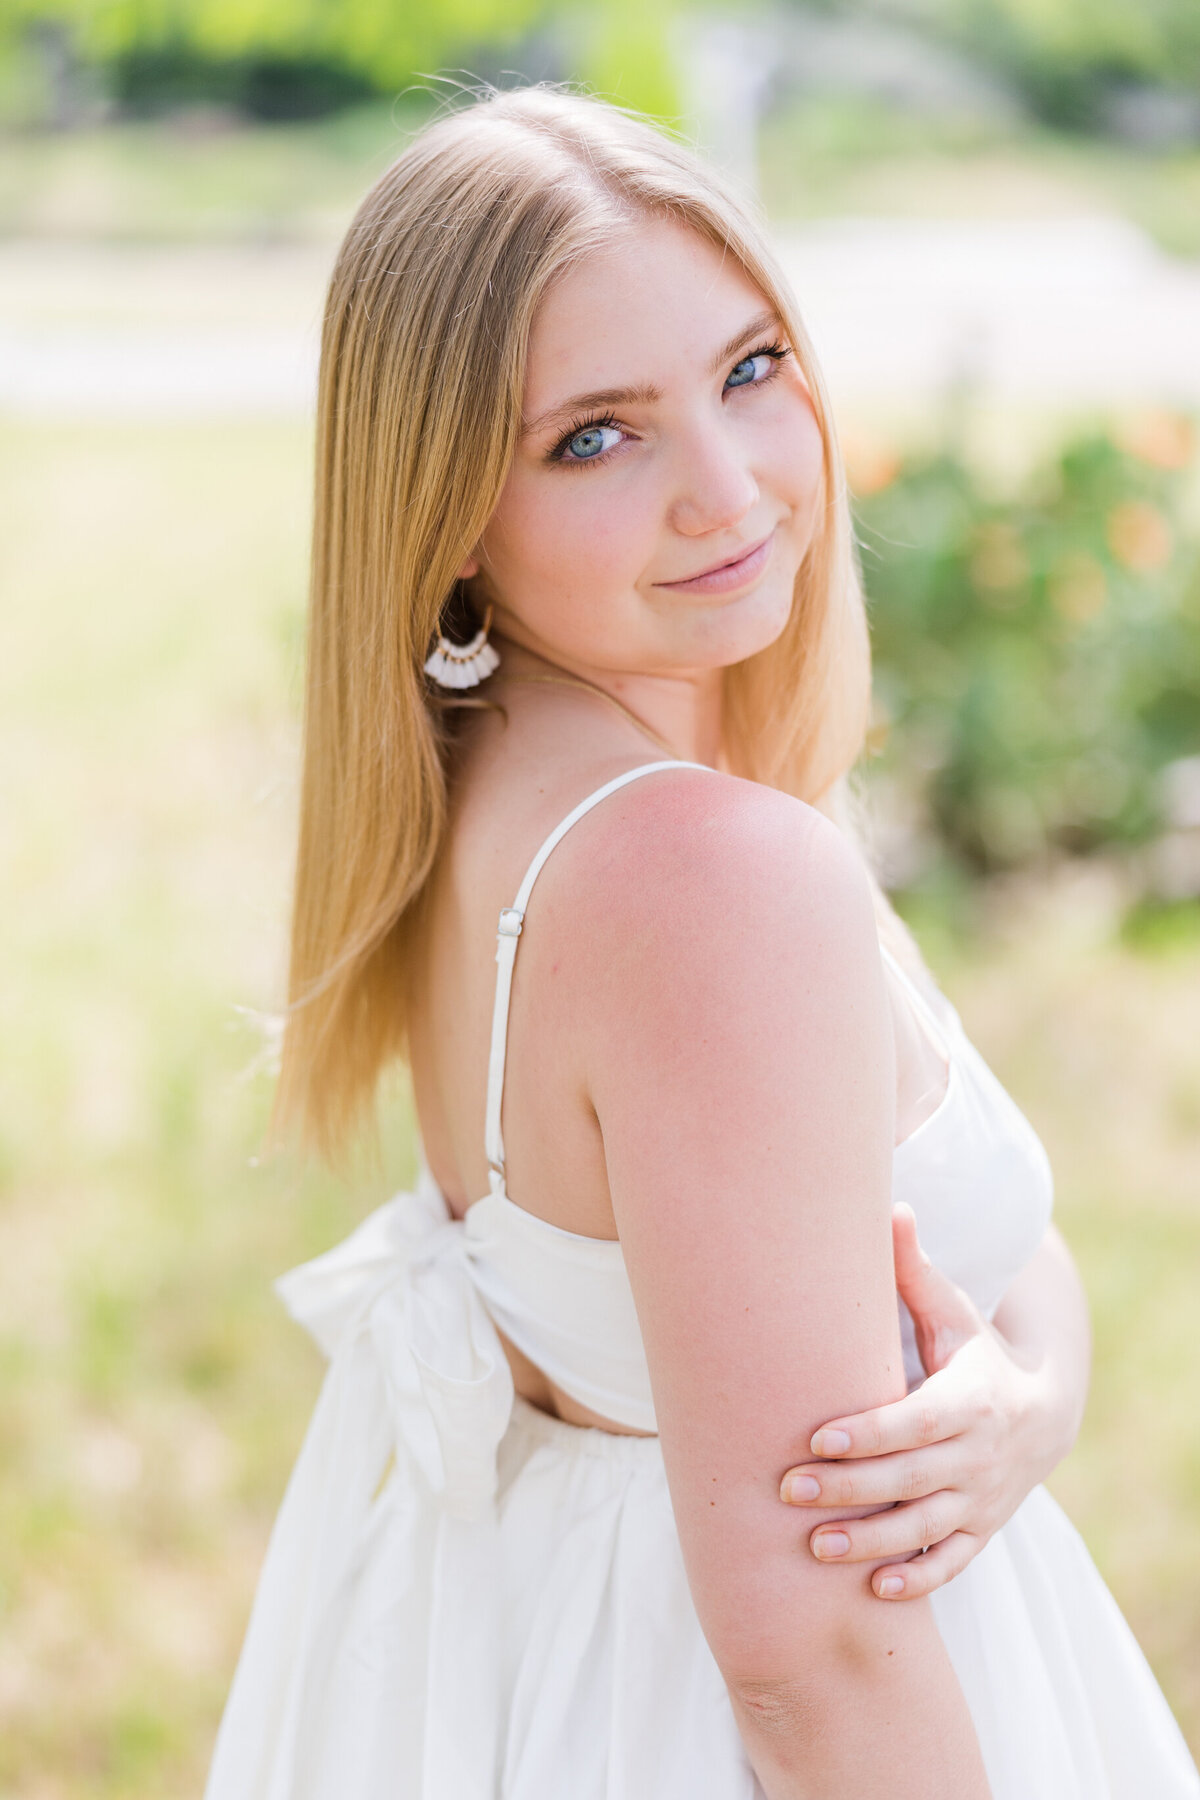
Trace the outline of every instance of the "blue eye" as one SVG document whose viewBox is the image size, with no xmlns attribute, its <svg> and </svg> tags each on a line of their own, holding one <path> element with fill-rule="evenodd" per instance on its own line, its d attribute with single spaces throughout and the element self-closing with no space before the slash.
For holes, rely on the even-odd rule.
<svg viewBox="0 0 1200 1800">
<path fill-rule="evenodd" d="M 726 382 L 726 386 L 752 385 L 763 380 L 781 358 L 778 352 L 761 351 L 743 359 L 731 370 Z"/>
<path fill-rule="evenodd" d="M 601 422 L 595 422 L 575 432 L 564 444 L 562 453 L 566 459 L 573 461 L 592 461 L 619 442 L 621 434 L 615 427 Z"/>
</svg>

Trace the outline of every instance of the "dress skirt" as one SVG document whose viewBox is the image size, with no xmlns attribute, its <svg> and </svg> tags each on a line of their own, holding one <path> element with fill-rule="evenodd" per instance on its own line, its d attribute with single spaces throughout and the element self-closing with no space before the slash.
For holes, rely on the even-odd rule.
<svg viewBox="0 0 1200 1800">
<path fill-rule="evenodd" d="M 209 1781 L 208 1800 L 764 1800 L 739 1735 L 727 1693 L 692 1606 L 657 1438 L 618 1435 L 553 1419 L 517 1396 L 498 1448 L 498 1484 L 489 1532 L 452 1522 L 403 1448 L 368 1505 L 351 1563 L 340 1573 L 335 1608 L 323 1612 L 318 1660 L 310 1658 L 300 1706 L 284 1721 L 277 1664 L 295 1654 L 295 1641 L 265 1619 L 250 1634 Z M 1198 1800 L 1200 1781 L 1180 1731 L 1135 1639 L 1072 1524 L 1040 1485 L 960 1576 L 933 1595 L 931 1604 L 975 1723 L 994 1800 Z"/>
</svg>

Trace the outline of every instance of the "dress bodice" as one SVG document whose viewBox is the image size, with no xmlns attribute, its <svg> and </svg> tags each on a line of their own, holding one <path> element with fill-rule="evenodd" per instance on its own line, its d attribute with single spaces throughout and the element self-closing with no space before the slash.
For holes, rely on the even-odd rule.
<svg viewBox="0 0 1200 1800">
<path fill-rule="evenodd" d="M 984 1317 L 990 1319 L 1006 1288 L 1041 1242 L 1052 1213 L 1053 1185 L 1048 1158 L 1037 1134 L 969 1039 L 948 1000 L 944 1024 L 889 950 L 883 956 L 940 1043 L 949 1071 L 940 1105 L 894 1151 L 893 1199 L 912 1206 L 923 1246 L 934 1262 L 972 1297 Z M 500 1182 L 464 1215 L 465 1252 L 475 1284 L 497 1325 L 559 1388 L 603 1416 L 642 1430 L 656 1429 L 649 1374 L 620 1242 L 568 1233 L 514 1203 Z M 910 1317 L 898 1300 L 907 1383 L 910 1389 L 924 1378 Z"/>
<path fill-rule="evenodd" d="M 439 1340 L 460 1345 L 452 1360 L 481 1384 L 479 1356 L 483 1354 L 496 1392 L 512 1386 L 495 1325 L 562 1391 L 603 1417 L 644 1432 L 656 1430 L 650 1376 L 620 1241 L 576 1235 L 524 1209 L 507 1193 L 501 1120 L 509 1006 L 515 958 L 532 886 L 551 851 L 576 821 L 618 787 L 659 769 L 704 766 L 661 761 L 631 770 L 587 796 L 548 837 L 531 863 L 512 906 L 500 914 L 486 1118 L 490 1190 L 456 1220 L 423 1159 L 415 1193 L 396 1196 L 340 1248 L 282 1281 L 283 1298 L 329 1349 L 329 1332 L 307 1315 L 305 1298 L 326 1263 L 343 1291 L 347 1255 L 355 1243 L 421 1245 L 417 1298 L 409 1308 L 427 1346 L 418 1359 L 427 1370 L 437 1362 Z M 1040 1244 L 1052 1212 L 1053 1187 L 1048 1158 L 1032 1127 L 969 1040 L 950 1002 L 940 1017 L 885 946 L 882 955 L 946 1058 L 947 1086 L 938 1107 L 894 1152 L 893 1197 L 911 1204 L 924 1248 L 938 1266 L 967 1292 L 989 1319 L 1010 1282 Z M 923 1379 L 911 1320 L 897 1299 L 908 1387 Z M 434 1249 L 456 1279 L 439 1287 L 428 1272 Z M 439 1291 L 456 1316 L 438 1320 L 429 1309 Z"/>
<path fill-rule="evenodd" d="M 934 1033 L 938 1035 L 948 1064 L 948 1083 L 940 1105 L 894 1151 L 892 1200 L 908 1202 L 916 1218 L 921 1244 L 935 1265 L 969 1295 L 989 1321 L 1009 1285 L 1040 1245 L 1052 1217 L 1054 1190 L 1049 1158 L 1035 1130 L 966 1034 L 956 1009 L 943 997 L 944 1018 L 938 1016 L 892 954 L 882 945 L 883 955 Z M 910 1390 L 925 1379 L 907 1307 L 898 1299 L 906 1378 Z"/>
</svg>

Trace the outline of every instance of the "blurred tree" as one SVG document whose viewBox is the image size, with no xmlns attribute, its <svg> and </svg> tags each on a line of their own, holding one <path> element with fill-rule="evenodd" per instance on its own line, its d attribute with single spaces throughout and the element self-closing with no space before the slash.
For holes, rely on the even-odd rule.
<svg viewBox="0 0 1200 1800">
<path fill-rule="evenodd" d="M 932 37 L 950 40 L 1014 82 L 1037 113 L 1060 125 L 1101 128 L 1113 124 L 1113 98 L 1130 85 L 1147 84 L 1200 100 L 1200 4 L 1195 0 L 1008 0 L 798 0 L 802 9 L 887 19 L 912 25 Z"/>
<path fill-rule="evenodd" d="M 1193 0 L 1090 0 L 935 0 L 935 15 L 971 45 L 1012 74 L 1039 111 L 1054 121 L 1087 127 L 1107 122 L 1112 94 L 1132 83 L 1155 84 L 1200 95 L 1200 6 Z"/>
<path fill-rule="evenodd" d="M 485 0 L 255 0 L 0 0 L 0 51 L 35 41 L 43 58 L 67 59 L 105 71 L 117 101 L 172 104 L 205 98 L 268 114 L 287 111 L 289 81 L 295 96 L 292 110 L 323 110 L 369 91 L 387 93 L 472 57 L 490 61 L 520 46 L 538 28 L 554 27 L 566 49 L 564 71 L 607 95 L 652 113 L 673 117 L 678 105 L 670 42 L 676 0 L 663 0 L 651 7 L 629 0 Z M 65 122 L 48 111 L 48 122 Z"/>
<path fill-rule="evenodd" d="M 577 35 L 578 74 L 599 94 L 666 120 L 676 118 L 680 104 L 677 65 L 673 42 L 679 11 L 677 0 L 607 0 L 570 15 L 570 22 Z"/>
<path fill-rule="evenodd" d="M 101 0 L 4 0 L 3 17 L 9 34 L 32 23 L 54 23 L 71 33 L 83 55 L 109 61 L 131 51 L 176 46 L 216 61 L 264 54 L 336 61 L 367 72 L 374 85 L 385 89 L 408 79 L 417 68 L 437 62 L 457 45 L 508 41 L 520 35 L 543 9 L 541 0 L 422 0 L 419 6 L 408 0 Z"/>
</svg>

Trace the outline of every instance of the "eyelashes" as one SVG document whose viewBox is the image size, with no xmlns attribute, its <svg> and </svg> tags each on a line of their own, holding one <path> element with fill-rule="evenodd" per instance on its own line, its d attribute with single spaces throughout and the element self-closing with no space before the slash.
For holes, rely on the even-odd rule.
<svg viewBox="0 0 1200 1800">
<path fill-rule="evenodd" d="M 615 416 L 611 412 L 601 415 L 589 415 L 573 419 L 547 456 L 547 460 L 565 467 L 582 468 L 606 463 L 613 450 L 604 450 L 592 457 L 569 457 L 566 453 L 573 439 L 586 432 L 614 429 L 617 424 Z M 761 346 L 738 358 L 730 373 L 760 357 L 768 357 L 774 366 L 758 380 L 734 384 L 733 388 L 724 391 L 736 391 L 741 388 L 761 388 L 773 380 L 784 360 L 793 354 L 791 347 L 775 341 Z"/>
<path fill-rule="evenodd" d="M 764 345 L 755 350 L 746 353 L 734 366 L 735 370 L 761 356 L 767 356 L 777 365 L 793 353 L 791 348 L 776 341 L 768 345 Z M 762 386 L 775 372 L 774 368 L 768 375 L 763 377 L 761 381 L 734 385 Z"/>
<path fill-rule="evenodd" d="M 571 422 L 549 455 L 549 460 L 567 463 L 571 466 L 582 466 L 606 459 L 608 452 L 602 452 L 599 456 L 590 458 L 568 458 L 565 453 L 573 439 L 585 432 L 616 428 L 616 417 L 611 413 L 576 418 Z"/>
</svg>

